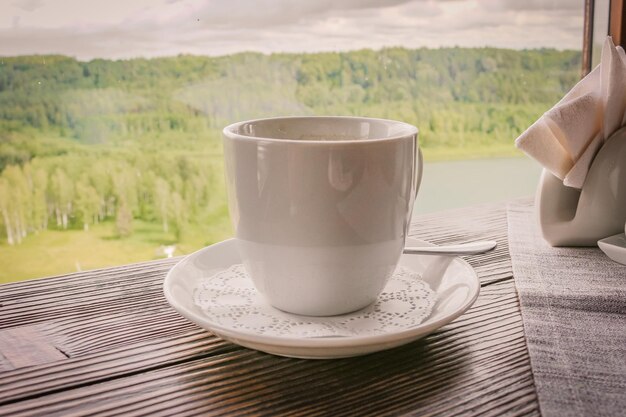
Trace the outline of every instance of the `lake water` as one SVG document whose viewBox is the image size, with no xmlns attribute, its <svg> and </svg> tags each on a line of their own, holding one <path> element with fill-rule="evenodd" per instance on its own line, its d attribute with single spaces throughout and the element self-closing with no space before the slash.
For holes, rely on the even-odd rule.
<svg viewBox="0 0 626 417">
<path fill-rule="evenodd" d="M 492 159 L 425 163 L 422 183 L 415 205 L 415 213 L 425 213 L 489 202 L 493 202 L 534 195 L 541 172 L 541 168 L 538 163 L 528 158 L 500 158 Z"/>
</svg>

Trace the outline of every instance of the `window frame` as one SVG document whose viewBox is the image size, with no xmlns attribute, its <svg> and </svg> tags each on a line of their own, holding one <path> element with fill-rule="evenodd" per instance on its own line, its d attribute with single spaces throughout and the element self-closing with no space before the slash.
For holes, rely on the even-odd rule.
<svg viewBox="0 0 626 417">
<path fill-rule="evenodd" d="M 624 15 L 625 9 L 624 0 L 611 0 L 610 3 L 609 29 L 609 33 L 612 37 L 616 45 L 621 45 L 623 48 L 626 44 L 626 25 L 624 25 Z"/>
<path fill-rule="evenodd" d="M 615 44 L 626 48 L 626 9 L 625 0 L 610 0 L 609 11 L 609 27 L 607 35 L 611 36 Z M 591 70 L 592 60 L 593 26 L 595 7 L 595 0 L 585 0 L 584 15 L 584 21 L 582 59 L 581 78 L 588 74 Z"/>
</svg>

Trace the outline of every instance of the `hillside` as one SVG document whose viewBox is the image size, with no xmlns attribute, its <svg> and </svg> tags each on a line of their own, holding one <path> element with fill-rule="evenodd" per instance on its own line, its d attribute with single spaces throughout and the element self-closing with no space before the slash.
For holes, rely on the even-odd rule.
<svg viewBox="0 0 626 417">
<path fill-rule="evenodd" d="M 264 55 L 249 53 L 220 57 L 181 56 L 153 59 L 79 61 L 61 56 L 0 57 L 0 267 L 7 266 L 9 253 L 13 257 L 56 233 L 90 233 L 99 242 L 107 239 L 113 244 L 142 243 L 142 257 L 118 259 L 125 262 L 163 255 L 154 251 L 164 245 L 176 245 L 179 254 L 223 238 L 230 233 L 223 186 L 220 129 L 229 122 L 262 116 L 312 114 L 359 115 L 403 120 L 418 125 L 426 158 L 491 156 L 513 153 L 512 140 L 565 93 L 579 79 L 580 52 L 547 50 L 520 51 L 485 48 L 416 49 L 390 48 L 377 51 L 365 50 L 342 53 Z M 32 275 L 25 267 L 10 270 L 0 280 Z M 32 269 L 54 273 L 64 268 Z"/>
</svg>

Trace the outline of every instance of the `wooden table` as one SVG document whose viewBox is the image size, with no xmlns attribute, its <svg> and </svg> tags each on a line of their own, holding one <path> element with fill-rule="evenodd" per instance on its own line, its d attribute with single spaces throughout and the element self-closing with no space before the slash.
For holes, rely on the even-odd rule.
<svg viewBox="0 0 626 417">
<path fill-rule="evenodd" d="M 396 349 L 356 358 L 316 361 L 278 357 L 242 348 L 217 338 L 181 317 L 167 304 L 162 293 L 162 280 L 177 258 L 8 284 L 0 286 L 0 415 L 243 415 L 438 415 L 539 415 L 538 405 L 513 278 L 507 240 L 506 204 L 495 204 L 418 217 L 411 235 L 438 244 L 486 238 L 499 241 L 496 252 L 467 258 L 480 275 L 482 287 L 478 301 L 465 315 L 424 339 Z"/>
</svg>

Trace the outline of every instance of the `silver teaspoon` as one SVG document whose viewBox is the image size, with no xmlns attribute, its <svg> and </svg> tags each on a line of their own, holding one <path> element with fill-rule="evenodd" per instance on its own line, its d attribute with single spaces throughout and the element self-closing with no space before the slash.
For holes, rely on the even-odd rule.
<svg viewBox="0 0 626 417">
<path fill-rule="evenodd" d="M 478 241 L 469 243 L 454 245 L 437 246 L 427 247 L 405 247 L 402 253 L 409 254 L 438 255 L 454 256 L 478 254 L 488 252 L 492 250 L 497 246 L 497 242 L 493 241 Z"/>
</svg>

